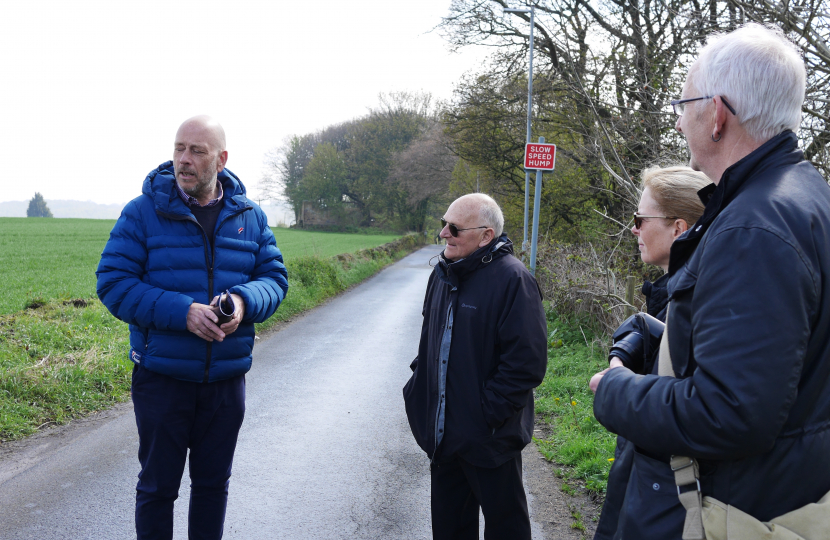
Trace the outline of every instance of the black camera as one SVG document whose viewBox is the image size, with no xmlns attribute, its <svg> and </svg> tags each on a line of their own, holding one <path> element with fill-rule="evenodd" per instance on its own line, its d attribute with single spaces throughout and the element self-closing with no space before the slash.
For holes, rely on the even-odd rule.
<svg viewBox="0 0 830 540">
<path fill-rule="evenodd" d="M 620 358 L 625 366 L 636 373 L 649 373 L 653 365 L 660 343 L 665 326 L 663 322 L 646 313 L 639 312 L 625 320 L 612 336 L 613 344 L 609 353 L 609 360 L 614 357 Z"/>
</svg>

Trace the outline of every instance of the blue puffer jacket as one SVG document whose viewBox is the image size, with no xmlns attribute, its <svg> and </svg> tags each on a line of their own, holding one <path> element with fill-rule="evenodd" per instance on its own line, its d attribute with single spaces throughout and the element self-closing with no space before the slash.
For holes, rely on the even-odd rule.
<svg viewBox="0 0 830 540">
<path fill-rule="evenodd" d="M 205 233 L 176 191 L 172 160 L 168 161 L 149 174 L 144 182 L 141 195 L 126 206 L 112 231 L 96 272 L 98 296 L 114 316 L 130 325 L 131 360 L 152 371 L 186 381 L 213 382 L 246 373 L 251 367 L 255 323 L 264 321 L 274 313 L 288 290 L 287 273 L 265 215 L 259 207 L 246 198 L 244 185 L 227 168 L 218 175 L 224 190 L 223 206 L 216 225 L 214 245 L 212 249 Z M 222 341 L 207 342 L 187 330 L 186 316 L 192 302 L 209 304 L 212 298 L 227 289 L 243 297 L 245 305 L 244 319 L 237 329 Z"/>
</svg>

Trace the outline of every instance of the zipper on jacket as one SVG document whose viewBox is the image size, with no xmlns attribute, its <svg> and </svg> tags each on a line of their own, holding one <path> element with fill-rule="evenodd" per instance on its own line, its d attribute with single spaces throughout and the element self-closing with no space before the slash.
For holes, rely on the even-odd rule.
<svg viewBox="0 0 830 540">
<path fill-rule="evenodd" d="M 214 264 L 216 256 L 216 243 L 215 238 L 217 233 L 225 222 L 234 217 L 252 209 L 253 208 L 249 206 L 228 215 L 217 224 L 214 233 L 214 240 L 211 244 L 211 250 L 209 254 L 207 247 L 209 242 L 204 229 L 199 225 L 202 230 L 205 241 L 205 253 L 206 263 L 208 267 L 208 277 L 209 285 L 208 289 L 210 301 L 214 296 Z M 212 353 L 212 342 L 207 342 L 207 353 L 203 383 L 209 382 L 209 376 L 210 364 Z"/>
<path fill-rule="evenodd" d="M 441 406 L 445 403 L 446 383 L 446 370 L 448 367 L 442 369 L 442 351 L 445 339 L 444 338 L 447 332 L 450 332 L 449 336 L 446 361 L 448 363 L 449 349 L 452 337 L 452 324 L 451 320 L 452 308 L 452 301 L 450 301 L 447 310 L 444 331 L 442 335 L 441 345 L 439 349 L 438 379 L 439 385 L 439 389 L 438 403 L 436 409 L 436 413 L 434 429 L 434 448 L 430 464 L 434 461 L 439 443 L 439 425 L 441 413 Z M 441 387 L 442 371 L 443 369 L 443 390 Z M 451 292 L 457 290 L 454 286 Z M 444 417 L 446 421 L 446 412 Z"/>
<path fill-rule="evenodd" d="M 223 219 L 219 221 L 214 232 L 214 241 L 209 252 L 208 245 L 210 243 L 205 230 L 192 214 L 188 216 L 159 211 L 157 213 L 169 219 L 192 221 L 199 227 L 203 234 L 205 261 L 208 271 L 208 298 L 210 302 L 214 295 L 214 268 L 213 263 L 215 259 L 215 233 L 219 231 L 222 225 L 231 218 L 253 209 L 250 205 L 229 214 Z M 207 383 L 209 379 L 210 362 L 212 353 L 212 342 L 207 342 L 207 351 L 203 383 Z"/>
</svg>

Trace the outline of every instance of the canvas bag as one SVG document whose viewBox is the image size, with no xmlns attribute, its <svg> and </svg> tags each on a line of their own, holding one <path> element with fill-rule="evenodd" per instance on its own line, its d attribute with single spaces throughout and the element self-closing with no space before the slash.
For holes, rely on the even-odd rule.
<svg viewBox="0 0 830 540">
<path fill-rule="evenodd" d="M 708 496 L 701 496 L 698 464 L 695 459 L 683 456 L 671 456 L 671 467 L 674 472 L 680 501 L 686 510 L 682 539 L 687 540 L 830 540 L 830 491 L 816 503 L 809 504 L 766 522 L 762 522 L 735 507 Z M 669 320 L 671 309 L 671 303 L 667 306 L 666 323 L 658 354 L 658 375 L 676 377 L 672 366 L 668 343 Z M 681 493 L 681 488 L 688 489 Z"/>
</svg>

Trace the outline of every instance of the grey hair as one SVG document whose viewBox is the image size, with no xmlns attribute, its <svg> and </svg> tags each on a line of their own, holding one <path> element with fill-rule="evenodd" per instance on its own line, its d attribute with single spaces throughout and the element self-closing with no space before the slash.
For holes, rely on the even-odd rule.
<svg viewBox="0 0 830 540">
<path fill-rule="evenodd" d="M 780 29 L 755 23 L 749 23 L 728 34 L 712 35 L 689 72 L 689 79 L 701 96 L 725 96 L 737 113 L 737 117 L 749 136 L 761 143 L 788 129 L 796 132 L 801 122 L 801 108 L 805 97 L 806 75 L 805 66 L 796 46 L 788 40 Z"/>
<path fill-rule="evenodd" d="M 504 219 L 502 211 L 497 202 L 491 197 L 482 193 L 471 193 L 458 198 L 463 199 L 467 202 L 473 202 L 477 204 L 479 209 L 479 217 L 483 225 L 493 229 L 496 238 L 502 235 L 504 224 Z"/>
</svg>

